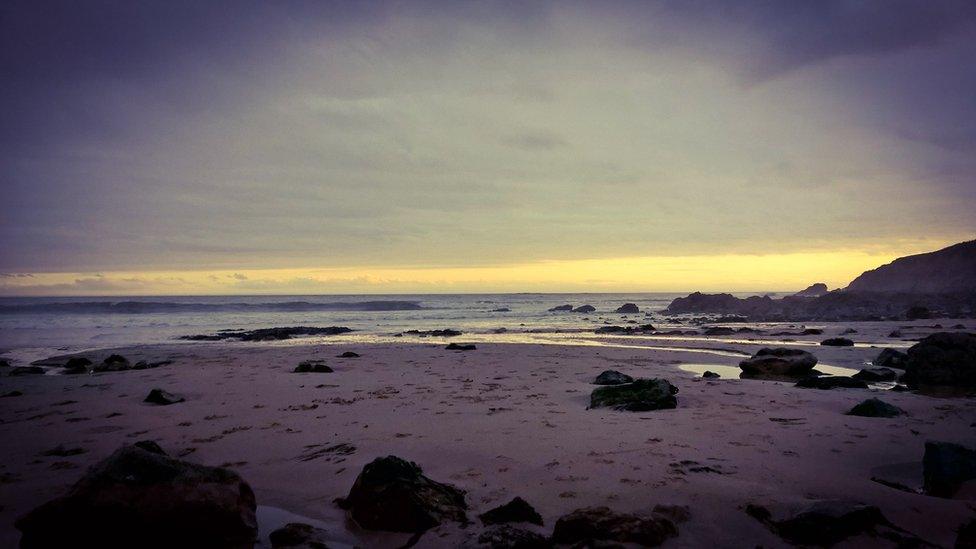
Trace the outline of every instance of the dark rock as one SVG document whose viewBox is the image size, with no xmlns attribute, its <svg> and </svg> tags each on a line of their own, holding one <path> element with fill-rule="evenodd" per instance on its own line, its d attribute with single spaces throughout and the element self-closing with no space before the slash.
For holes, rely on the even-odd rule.
<svg viewBox="0 0 976 549">
<path fill-rule="evenodd" d="M 976 240 L 957 244 L 934 252 L 903 257 L 876 269 L 863 273 L 848 285 L 847 291 L 879 293 L 922 293 L 935 294 L 972 293 L 976 287 Z"/>
<path fill-rule="evenodd" d="M 478 543 L 487 546 L 491 549 L 549 549 L 553 546 L 548 539 L 537 533 L 527 530 L 507 525 L 499 525 L 485 530 L 478 536 Z"/>
<path fill-rule="evenodd" d="M 886 367 L 891 367 L 903 369 L 907 354 L 890 348 L 884 348 L 872 362 L 875 366 Z"/>
<path fill-rule="evenodd" d="M 717 379 L 721 377 L 720 374 L 710 371 L 706 370 L 702 375 L 702 378 L 707 379 Z"/>
<path fill-rule="evenodd" d="M 323 363 L 315 361 L 303 361 L 292 371 L 295 373 L 331 373 L 335 371 L 332 368 Z"/>
<path fill-rule="evenodd" d="M 830 292 L 828 288 L 825 283 L 815 283 L 805 289 L 792 295 L 794 296 L 799 297 L 819 297 Z"/>
<path fill-rule="evenodd" d="M 463 344 L 451 343 L 445 347 L 445 350 L 464 351 L 476 350 L 476 345 L 472 344 Z"/>
<path fill-rule="evenodd" d="M 511 309 L 506 307 L 502 307 L 500 308 L 492 309 L 491 313 L 492 312 L 509 312 L 512 310 Z"/>
<path fill-rule="evenodd" d="M 824 330 L 817 328 L 807 328 L 798 333 L 802 336 L 811 335 L 822 335 Z"/>
<path fill-rule="evenodd" d="M 12 368 L 8 375 L 13 376 L 38 375 L 44 374 L 44 368 L 37 366 L 20 366 Z"/>
<path fill-rule="evenodd" d="M 630 328 L 614 325 L 607 326 L 602 326 L 593 331 L 597 334 L 629 332 L 634 329 Z"/>
<path fill-rule="evenodd" d="M 876 398 L 870 398 L 854 406 L 846 415 L 865 417 L 871 417 L 890 418 L 899 416 L 905 414 L 904 410 Z"/>
<path fill-rule="evenodd" d="M 0 396 L 5 398 L 8 397 L 16 397 L 23 396 L 22 392 L 17 390 L 13 390 L 8 392 L 1 395 Z"/>
<path fill-rule="evenodd" d="M 901 338 L 903 337 L 903 333 L 899 330 L 893 330 L 893 331 L 889 333 L 887 337 L 892 338 Z"/>
<path fill-rule="evenodd" d="M 852 537 L 864 535 L 886 539 L 896 542 L 915 543 L 904 547 L 914 547 L 921 543 L 917 538 L 891 524 L 877 507 L 844 501 L 818 501 L 789 517 L 776 520 L 768 509 L 759 505 L 751 504 L 746 507 L 746 512 L 761 522 L 786 541 L 797 545 L 830 546 Z"/>
<path fill-rule="evenodd" d="M 859 332 L 855 329 L 851 328 L 847 328 L 840 333 L 840 335 L 845 335 L 856 334 Z"/>
<path fill-rule="evenodd" d="M 175 395 L 161 389 L 155 388 L 157 389 L 152 389 L 144 400 L 144 402 L 160 405 L 169 405 L 185 401 L 183 397 Z"/>
<path fill-rule="evenodd" d="M 102 363 L 95 365 L 92 370 L 95 372 L 107 372 L 122 371 L 131 369 L 131 366 L 128 360 L 122 356 L 117 354 L 113 354 L 104 359 Z"/>
<path fill-rule="evenodd" d="M 159 444 L 154 441 L 150 440 L 143 440 L 135 443 L 134 446 L 135 446 L 149 452 L 156 454 L 165 456 L 168 455 L 161 447 Z"/>
<path fill-rule="evenodd" d="M 72 375 L 87 374 L 92 363 L 88 358 L 82 357 L 71 357 L 64 365 L 63 374 Z"/>
<path fill-rule="evenodd" d="M 616 385 L 634 382 L 632 377 L 614 370 L 605 370 L 594 379 L 593 384 L 602 385 Z"/>
<path fill-rule="evenodd" d="M 854 346 L 854 342 L 847 338 L 836 337 L 838 338 L 829 338 L 822 341 L 820 345 L 827 346 Z"/>
<path fill-rule="evenodd" d="M 735 334 L 735 330 L 729 327 L 712 327 L 707 329 L 703 332 L 705 336 L 727 335 Z"/>
<path fill-rule="evenodd" d="M 653 511 L 653 515 L 664 517 L 669 519 L 676 524 L 688 521 L 691 517 L 690 509 L 686 506 L 680 505 L 663 505 L 659 504 L 654 506 Z"/>
<path fill-rule="evenodd" d="M 573 306 L 568 304 L 564 305 L 558 306 L 548 309 L 549 312 L 556 312 L 571 311 L 573 310 Z"/>
<path fill-rule="evenodd" d="M 586 304 L 573 309 L 572 312 L 577 313 L 591 313 L 596 311 L 596 308 L 590 305 Z"/>
<path fill-rule="evenodd" d="M 336 358 L 357 358 L 361 356 L 357 353 L 352 351 L 347 351 L 337 356 L 339 357 Z"/>
<path fill-rule="evenodd" d="M 897 377 L 896 372 L 888 368 L 880 367 L 873 367 L 871 368 L 866 368 L 851 376 L 852 378 L 868 382 L 873 382 L 894 381 Z"/>
<path fill-rule="evenodd" d="M 905 362 L 905 373 L 901 380 L 910 387 L 929 386 L 945 386 L 964 389 L 976 389 L 976 333 L 941 332 L 927 336 L 908 350 Z"/>
<path fill-rule="evenodd" d="M 796 384 L 796 387 L 828 390 L 836 388 L 853 388 L 864 389 L 869 388 L 864 381 L 845 376 L 811 376 L 800 379 Z"/>
<path fill-rule="evenodd" d="M 810 372 L 817 363 L 817 358 L 809 352 L 797 349 L 781 348 L 762 348 L 751 358 L 741 361 L 739 365 L 746 374 L 771 375 L 781 375 L 798 376 Z"/>
<path fill-rule="evenodd" d="M 923 467 L 924 485 L 926 493 L 934 496 L 949 498 L 953 496 L 962 483 L 976 478 L 976 450 L 968 448 L 958 444 L 946 442 L 926 441 L 923 459 Z"/>
<path fill-rule="evenodd" d="M 285 340 L 296 336 L 327 335 L 336 335 L 351 332 L 351 328 L 334 326 L 328 327 L 279 327 L 259 329 L 247 331 L 239 330 L 224 330 L 215 334 L 183 336 L 179 339 L 197 341 L 215 341 L 229 339 L 237 339 L 243 341 L 262 341 Z"/>
<path fill-rule="evenodd" d="M 629 314 L 634 314 L 640 312 L 639 308 L 636 304 L 632 303 L 626 303 L 615 310 L 616 313 Z"/>
<path fill-rule="evenodd" d="M 272 549 L 328 549 L 325 541 L 327 533 L 325 530 L 303 523 L 289 523 L 284 526 L 270 533 L 269 538 L 271 543 Z"/>
<path fill-rule="evenodd" d="M 0 368 L 3 368 L 10 367 L 10 365 L 9 361 L 2 359 L 0 359 Z"/>
<path fill-rule="evenodd" d="M 631 514 L 614 513 L 608 507 L 590 507 L 576 510 L 558 519 L 552 535 L 552 542 L 559 544 L 578 544 L 582 547 L 587 547 L 596 542 L 606 541 L 638 544 L 648 547 L 660 546 L 669 538 L 678 536 L 677 526 L 670 520 L 660 516 L 644 517 Z"/>
<path fill-rule="evenodd" d="M 447 520 L 467 523 L 465 499 L 463 491 L 446 484 L 439 483 L 424 476 L 420 467 L 415 464 L 394 456 L 388 456 L 383 458 L 378 458 L 364 467 L 346 498 L 338 501 L 341 507 L 348 510 L 359 525 L 365 529 L 404 532 L 423 532 Z"/>
<path fill-rule="evenodd" d="M 64 495 L 38 507 L 17 521 L 15 526 L 22 531 L 20 546 L 25 549 L 55 547 L 251 547 L 256 538 L 255 499 L 251 488 L 235 473 L 226 469 L 202 466 L 177 460 L 132 446 L 125 446 L 95 466 Z"/>
<path fill-rule="evenodd" d="M 677 400 L 674 395 L 678 393 L 678 389 L 665 379 L 637 379 L 629 384 L 606 386 L 592 390 L 590 408 L 599 408 L 608 407 L 615 410 L 630 411 L 645 411 L 676 408 Z"/>
<path fill-rule="evenodd" d="M 927 307 L 921 306 L 912 306 L 906 311 L 905 316 L 907 320 L 911 320 L 928 319 L 932 317 L 931 311 Z"/>
<path fill-rule="evenodd" d="M 976 518 L 975 518 L 960 526 L 954 548 L 957 549 L 976 549 Z"/>
<path fill-rule="evenodd" d="M 417 330 L 407 330 L 402 334 L 424 337 L 454 337 L 462 335 L 462 332 L 454 329 L 438 329 L 434 330 L 423 331 Z"/>
<path fill-rule="evenodd" d="M 49 450 L 40 453 L 41 456 L 54 457 L 68 457 L 82 454 L 86 452 L 86 450 L 82 448 L 69 448 L 60 444 L 59 445 Z"/>
<path fill-rule="evenodd" d="M 480 515 L 479 518 L 484 525 L 518 522 L 525 522 L 542 526 L 544 522 L 540 514 L 528 503 L 523 499 L 519 497 L 515 497 L 510 502 L 490 510 Z"/>
</svg>

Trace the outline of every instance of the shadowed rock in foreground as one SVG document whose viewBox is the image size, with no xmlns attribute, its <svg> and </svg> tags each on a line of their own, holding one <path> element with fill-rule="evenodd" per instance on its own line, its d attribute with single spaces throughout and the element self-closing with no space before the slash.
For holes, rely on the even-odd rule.
<svg viewBox="0 0 976 549">
<path fill-rule="evenodd" d="M 351 328 L 335 326 L 329 327 L 279 327 L 259 329 L 247 331 L 239 330 L 225 330 L 212 334 L 182 336 L 178 339 L 196 341 L 215 341 L 232 339 L 243 341 L 264 341 L 285 340 L 297 336 L 326 335 L 336 335 L 351 332 Z"/>
<path fill-rule="evenodd" d="M 25 549 L 56 547 L 223 547 L 252 548 L 257 533 L 255 497 L 249 485 L 233 471 L 184 462 L 135 446 L 124 446 L 95 466 L 64 495 L 40 506 L 17 521 L 15 526 L 22 532 L 21 547 Z"/>
<path fill-rule="evenodd" d="M 762 348 L 753 356 L 740 362 L 739 366 L 745 374 L 758 375 L 775 375 L 798 376 L 808 374 L 817 363 L 817 358 L 809 352 L 797 349 L 781 348 Z"/>
<path fill-rule="evenodd" d="M 399 532 L 423 532 L 446 521 L 468 522 L 466 514 L 467 507 L 463 491 L 449 485 L 436 482 L 424 476 L 420 467 L 413 463 L 394 456 L 388 456 L 372 461 L 363 468 L 346 498 L 337 500 L 340 507 L 349 511 L 353 519 L 363 528 Z"/>
<path fill-rule="evenodd" d="M 935 496 L 948 498 L 953 496 L 963 483 L 976 479 L 976 449 L 967 448 L 956 443 L 928 441 L 925 445 L 925 450 L 923 458 L 924 484 L 926 493 Z"/>
<path fill-rule="evenodd" d="M 677 400 L 675 396 L 679 389 L 664 379 L 655 378 L 653 379 L 636 379 L 631 383 L 616 385 L 605 386 L 592 390 L 590 408 L 611 408 L 615 410 L 630 411 L 646 411 L 676 408 Z"/>
<path fill-rule="evenodd" d="M 543 526 L 543 519 L 539 514 L 530 504 L 520 497 L 515 497 L 510 502 L 490 510 L 480 515 L 479 518 L 484 525 L 509 523 L 516 522 L 525 522 Z"/>
<path fill-rule="evenodd" d="M 896 417 L 905 414 L 904 410 L 876 398 L 870 398 L 854 406 L 846 415 L 865 417 L 886 418 Z"/>
<path fill-rule="evenodd" d="M 605 542 L 633 543 L 648 547 L 654 547 L 663 544 L 667 539 L 678 535 L 677 526 L 670 520 L 662 516 L 643 517 L 631 514 L 615 513 L 606 507 L 590 507 L 576 510 L 558 519 L 553 532 L 552 541 L 559 544 L 576 544 L 580 547 L 593 547 L 616 546 Z"/>
<path fill-rule="evenodd" d="M 901 381 L 914 388 L 921 386 L 944 386 L 959 389 L 976 390 L 976 334 L 963 333 L 939 332 L 926 337 L 909 349 L 904 363 L 905 371 Z"/>
<path fill-rule="evenodd" d="M 818 501 L 795 513 L 777 520 L 769 509 L 760 505 L 750 504 L 746 506 L 746 513 L 764 524 L 772 531 L 785 540 L 795 545 L 830 546 L 852 537 L 861 536 L 886 539 L 904 547 L 930 546 L 910 533 L 899 528 L 888 521 L 878 507 L 845 501 Z"/>
</svg>

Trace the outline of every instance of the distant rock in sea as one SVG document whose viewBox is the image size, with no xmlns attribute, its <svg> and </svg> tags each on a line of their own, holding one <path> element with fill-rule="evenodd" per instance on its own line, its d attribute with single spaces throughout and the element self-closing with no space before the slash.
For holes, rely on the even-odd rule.
<svg viewBox="0 0 976 549">
<path fill-rule="evenodd" d="M 828 288 L 825 283 L 815 283 L 805 289 L 792 295 L 798 297 L 819 297 L 830 292 Z"/>
<path fill-rule="evenodd" d="M 640 311 L 639 307 L 633 303 L 626 303 L 615 310 L 616 313 L 628 314 L 632 314 L 639 313 Z"/>
<path fill-rule="evenodd" d="M 571 312 L 578 313 L 590 313 L 596 311 L 596 308 L 590 305 L 586 304 L 575 308 Z"/>
<path fill-rule="evenodd" d="M 301 326 L 297 327 L 279 327 L 259 329 L 247 331 L 239 330 L 223 330 L 213 334 L 183 336 L 178 339 L 194 341 L 216 341 L 234 339 L 242 341 L 269 341 L 290 339 L 296 336 L 335 335 L 351 332 L 350 328 L 337 326 L 323 327 L 310 327 Z"/>
</svg>

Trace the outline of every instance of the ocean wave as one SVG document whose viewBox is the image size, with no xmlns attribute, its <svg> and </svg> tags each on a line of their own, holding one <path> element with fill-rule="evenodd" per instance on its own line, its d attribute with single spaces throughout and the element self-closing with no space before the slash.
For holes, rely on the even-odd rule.
<svg viewBox="0 0 976 549">
<path fill-rule="evenodd" d="M 207 303 L 131 301 L 112 302 L 106 301 L 92 301 L 90 302 L 58 302 L 0 305 L 0 314 L 145 314 L 178 313 L 239 312 L 303 312 L 326 311 L 408 311 L 425 309 L 418 302 L 406 301 L 320 302 L 303 301 L 250 303 Z"/>
</svg>

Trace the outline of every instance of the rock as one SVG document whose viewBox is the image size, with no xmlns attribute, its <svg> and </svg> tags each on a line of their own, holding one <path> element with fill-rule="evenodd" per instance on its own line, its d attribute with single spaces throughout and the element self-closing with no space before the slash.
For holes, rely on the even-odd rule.
<svg viewBox="0 0 976 549">
<path fill-rule="evenodd" d="M 572 312 L 577 313 L 591 313 L 596 311 L 596 308 L 590 305 L 586 304 L 572 309 Z"/>
<path fill-rule="evenodd" d="M 437 329 L 435 330 L 424 331 L 416 330 L 407 330 L 402 334 L 415 335 L 421 337 L 454 337 L 462 335 L 462 332 L 454 329 Z"/>
<path fill-rule="evenodd" d="M 892 338 L 902 338 L 903 336 L 902 332 L 899 330 L 893 330 L 893 331 L 889 333 L 887 337 Z"/>
<path fill-rule="evenodd" d="M 734 329 L 727 327 L 712 327 L 707 329 L 703 332 L 705 336 L 725 335 L 730 335 L 735 333 Z"/>
<path fill-rule="evenodd" d="M 476 345 L 472 344 L 462 344 L 452 343 L 445 347 L 445 350 L 464 351 L 476 350 Z"/>
<path fill-rule="evenodd" d="M 64 365 L 63 374 L 70 375 L 76 375 L 88 373 L 89 367 L 93 363 L 89 359 L 82 357 L 71 357 Z"/>
<path fill-rule="evenodd" d="M 752 504 L 747 505 L 746 511 L 749 515 L 763 523 L 771 530 L 785 540 L 795 545 L 830 546 L 852 537 L 864 535 L 904 543 L 921 542 L 917 538 L 891 524 L 884 516 L 878 507 L 843 501 L 817 501 L 788 518 L 774 519 L 771 512 L 763 506 Z M 903 545 L 906 547 L 919 545 Z"/>
<path fill-rule="evenodd" d="M 923 459 L 923 467 L 924 487 L 927 494 L 939 497 L 951 498 L 962 483 L 976 478 L 976 450 L 965 447 L 959 444 L 946 442 L 926 441 Z"/>
<path fill-rule="evenodd" d="M 840 335 L 845 335 L 856 334 L 859 332 L 855 329 L 851 328 L 847 328 L 841 332 Z"/>
<path fill-rule="evenodd" d="M 554 312 L 571 311 L 573 310 L 573 306 L 568 304 L 564 305 L 558 306 L 548 309 L 548 312 Z"/>
<path fill-rule="evenodd" d="M 847 338 L 835 337 L 837 338 L 830 338 L 823 340 L 820 344 L 824 346 L 854 346 L 854 342 Z"/>
<path fill-rule="evenodd" d="M 846 415 L 865 417 L 871 417 L 890 418 L 899 416 L 905 414 L 904 410 L 876 398 L 870 398 L 854 406 Z"/>
<path fill-rule="evenodd" d="M 720 374 L 710 371 L 706 370 L 702 375 L 702 378 L 707 379 L 717 379 L 721 377 Z"/>
<path fill-rule="evenodd" d="M 487 529 L 478 536 L 478 543 L 487 546 L 491 549 L 548 549 L 552 547 L 551 542 L 543 536 L 537 533 L 527 530 L 507 525 L 500 525 Z"/>
<path fill-rule="evenodd" d="M 155 454 L 166 456 L 167 454 L 161 447 L 159 444 L 154 441 L 150 440 L 143 440 L 135 443 L 134 446 Z"/>
<path fill-rule="evenodd" d="M 543 524 L 543 519 L 535 509 L 523 499 L 519 497 L 515 497 L 510 502 L 490 510 L 480 515 L 479 518 L 484 525 L 518 522 L 525 522 L 542 526 Z"/>
<path fill-rule="evenodd" d="M 896 372 L 888 368 L 880 367 L 875 367 L 871 368 L 866 368 L 851 376 L 852 378 L 868 382 L 894 381 L 897 377 Z"/>
<path fill-rule="evenodd" d="M 123 356 L 116 354 L 112 354 L 101 363 L 94 366 L 93 369 L 94 372 L 107 372 L 122 371 L 131 369 L 131 366 L 128 360 Z"/>
<path fill-rule="evenodd" d="M 43 375 L 45 371 L 42 367 L 36 366 L 21 366 L 12 368 L 8 375 L 13 376 L 38 375 Z"/>
<path fill-rule="evenodd" d="M 284 526 L 271 532 L 269 537 L 272 549 L 326 549 L 327 547 L 325 540 L 327 533 L 325 530 L 303 523 L 289 523 Z"/>
<path fill-rule="evenodd" d="M 976 518 L 975 518 L 960 526 L 955 545 L 955 549 L 976 549 Z"/>
<path fill-rule="evenodd" d="M 659 504 L 654 506 L 653 511 L 653 515 L 664 517 L 669 519 L 676 524 L 688 521 L 691 517 L 690 509 L 686 506 L 680 505 L 663 505 Z"/>
<path fill-rule="evenodd" d="M 360 357 L 360 356 L 357 352 L 347 351 L 337 356 L 337 358 L 356 358 Z"/>
<path fill-rule="evenodd" d="M 323 327 L 311 327 L 299 326 L 297 327 L 278 327 L 259 329 L 247 331 L 241 330 L 223 330 L 215 334 L 208 334 L 183 336 L 179 339 L 195 341 L 215 341 L 229 339 L 237 339 L 243 341 L 269 341 L 290 339 L 296 336 L 329 335 L 336 335 L 351 332 L 350 328 L 337 326 Z"/>
<path fill-rule="evenodd" d="M 644 517 L 631 514 L 614 513 L 607 507 L 580 508 L 558 519 L 552 535 L 552 541 L 557 544 L 577 544 L 581 547 L 592 547 L 595 542 L 610 542 L 633 543 L 648 547 L 660 546 L 669 538 L 678 536 L 677 526 L 670 520 L 660 516 Z"/>
<path fill-rule="evenodd" d="M 637 305 L 633 303 L 626 303 L 615 310 L 616 313 L 628 314 L 632 314 L 639 313 L 640 311 Z"/>
<path fill-rule="evenodd" d="M 590 408 L 599 408 L 608 407 L 615 410 L 628 411 L 646 411 L 676 408 L 677 400 L 674 395 L 678 393 L 678 389 L 665 379 L 637 379 L 629 384 L 606 386 L 592 390 Z"/>
<path fill-rule="evenodd" d="M 827 390 L 835 388 L 853 388 L 864 389 L 869 388 L 864 381 L 845 376 L 811 376 L 800 379 L 795 385 L 797 387 Z"/>
<path fill-rule="evenodd" d="M 819 297 L 830 292 L 825 283 L 815 283 L 805 289 L 792 295 L 796 297 Z"/>
<path fill-rule="evenodd" d="M 798 335 L 804 336 L 809 335 L 822 335 L 824 330 L 817 328 L 806 328 L 801 331 Z"/>
<path fill-rule="evenodd" d="M 610 325 L 608 326 L 602 326 L 596 329 L 594 333 L 598 334 L 628 332 L 633 330 L 630 328 L 614 325 Z"/>
<path fill-rule="evenodd" d="M 910 321 L 915 320 L 924 319 L 928 319 L 932 317 L 931 311 L 927 307 L 921 306 L 912 306 L 907 310 L 905 314 L 905 318 Z"/>
<path fill-rule="evenodd" d="M 316 361 L 303 361 L 292 371 L 295 373 L 331 373 L 335 371 L 332 368 L 323 363 Z"/>
<path fill-rule="evenodd" d="M 797 349 L 781 348 L 762 348 L 751 358 L 741 361 L 739 366 L 746 374 L 773 375 L 784 375 L 797 376 L 809 373 L 817 363 L 817 358 L 809 352 Z"/>
<path fill-rule="evenodd" d="M 423 532 L 447 520 L 467 523 L 464 492 L 452 486 L 434 481 L 423 475 L 420 467 L 415 464 L 394 456 L 375 459 L 364 467 L 346 498 L 338 501 L 341 507 L 350 511 L 352 517 L 361 527 L 372 530 L 382 530 L 400 532 Z"/>
<path fill-rule="evenodd" d="M 924 338 L 908 350 L 905 362 L 905 373 L 901 381 L 913 388 L 921 386 L 945 386 L 964 389 L 976 389 L 976 334 L 953 332 L 939 332 Z"/>
<path fill-rule="evenodd" d="M 907 354 L 890 348 L 884 348 L 872 362 L 875 366 L 886 367 L 892 367 L 902 369 L 904 368 L 904 363 L 907 358 Z"/>
<path fill-rule="evenodd" d="M 85 453 L 87 451 L 82 448 L 69 448 L 61 444 L 60 444 L 51 449 L 40 453 L 41 456 L 54 457 L 68 457 Z"/>
<path fill-rule="evenodd" d="M 65 495 L 43 504 L 14 523 L 22 533 L 20 545 L 23 549 L 59 547 L 251 547 L 256 538 L 255 499 L 251 487 L 234 472 L 223 468 L 207 467 L 177 460 L 133 446 L 124 446 L 91 469 Z"/>
<path fill-rule="evenodd" d="M 152 389 L 144 400 L 144 402 L 160 405 L 169 405 L 185 401 L 183 397 L 175 395 L 161 389 L 155 388 L 157 389 Z"/>
<path fill-rule="evenodd" d="M 0 368 L 3 368 L 10 367 L 10 365 L 9 361 L 1 359 L 0 360 Z"/>
<path fill-rule="evenodd" d="M 13 390 L 8 392 L 1 395 L 0 396 L 1 397 L 5 398 L 10 397 L 16 397 L 23 396 L 22 392 L 17 390 Z"/>
<path fill-rule="evenodd" d="M 605 370 L 594 379 L 593 384 L 602 385 L 616 385 L 634 382 L 632 377 L 614 370 Z"/>
</svg>

